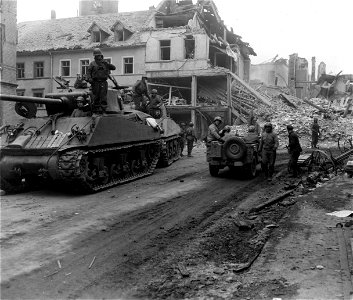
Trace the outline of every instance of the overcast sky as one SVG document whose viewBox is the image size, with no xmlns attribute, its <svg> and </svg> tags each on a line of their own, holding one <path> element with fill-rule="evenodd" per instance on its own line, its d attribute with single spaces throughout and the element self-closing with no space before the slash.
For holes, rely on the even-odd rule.
<svg viewBox="0 0 353 300">
<path fill-rule="evenodd" d="M 287 58 L 290 54 L 295 53 L 311 62 L 311 57 L 315 55 L 317 65 L 323 60 L 327 66 L 327 73 L 337 73 L 342 70 L 346 74 L 353 74 L 353 39 L 352 28 L 353 0 L 338 0 L 334 1 L 322 0 L 244 0 L 240 1 L 234 0 L 214 0 L 221 16 L 228 28 L 233 27 L 234 32 L 242 37 L 243 41 L 248 42 L 254 49 L 257 54 L 256 58 L 251 56 L 252 63 L 261 63 L 277 56 Z M 34 20 L 50 19 L 50 10 L 55 9 L 57 18 L 74 17 L 78 12 L 78 0 L 17 0 L 18 12 L 18 22 Z M 119 11 L 147 10 L 152 5 L 157 6 L 160 0 L 119 0 Z"/>
</svg>

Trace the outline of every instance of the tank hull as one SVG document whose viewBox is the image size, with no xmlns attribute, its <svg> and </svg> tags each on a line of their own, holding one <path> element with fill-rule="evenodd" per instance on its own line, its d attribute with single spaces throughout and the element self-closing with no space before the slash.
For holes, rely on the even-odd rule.
<svg viewBox="0 0 353 300">
<path fill-rule="evenodd" d="M 148 175 L 152 174 L 160 156 L 161 142 L 161 136 L 160 132 L 146 123 L 145 116 L 138 112 L 128 112 L 128 113 L 97 115 L 76 118 L 59 116 L 23 120 L 21 125 L 12 135 L 13 127 L 9 127 L 2 132 L 1 139 L 1 154 L 0 158 L 1 188 L 10 191 L 22 188 L 23 184 L 44 181 L 60 182 L 69 189 L 73 189 L 83 192 L 94 192 Z"/>
</svg>

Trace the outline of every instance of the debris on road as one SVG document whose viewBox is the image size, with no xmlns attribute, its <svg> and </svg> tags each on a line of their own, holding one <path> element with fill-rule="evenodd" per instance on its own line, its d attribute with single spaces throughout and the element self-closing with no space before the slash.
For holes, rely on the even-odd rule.
<svg viewBox="0 0 353 300">
<path fill-rule="evenodd" d="M 61 260 L 57 260 L 57 263 L 60 270 L 62 267 L 60 261 Z"/>
<path fill-rule="evenodd" d="M 95 255 L 91 262 L 89 266 L 89 268 L 90 270 L 93 265 L 95 261 L 96 257 Z"/>
</svg>

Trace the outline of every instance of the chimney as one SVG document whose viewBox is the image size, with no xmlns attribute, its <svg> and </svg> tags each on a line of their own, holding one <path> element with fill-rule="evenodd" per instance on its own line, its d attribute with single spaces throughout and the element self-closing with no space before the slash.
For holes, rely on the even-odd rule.
<svg viewBox="0 0 353 300">
<path fill-rule="evenodd" d="M 311 77 L 311 81 L 316 81 L 316 76 L 315 72 L 316 68 L 316 58 L 314 57 L 312 57 L 312 66 Z"/>
<path fill-rule="evenodd" d="M 51 10 L 51 19 L 56 19 L 56 11 L 55 10 Z"/>
</svg>

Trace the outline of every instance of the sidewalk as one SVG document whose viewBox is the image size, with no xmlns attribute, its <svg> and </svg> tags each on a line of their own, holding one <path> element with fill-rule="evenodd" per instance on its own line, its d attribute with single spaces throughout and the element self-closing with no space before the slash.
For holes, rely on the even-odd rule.
<svg viewBox="0 0 353 300">
<path fill-rule="evenodd" d="M 326 215 L 326 213 L 341 210 L 353 210 L 353 180 L 341 175 L 321 184 L 315 189 L 307 194 L 297 197 L 297 203 L 288 209 L 287 217 L 281 220 L 279 227 L 275 229 L 259 257 L 252 267 L 253 270 L 262 270 L 263 274 L 249 272 L 246 277 L 254 283 L 254 275 L 256 278 L 258 287 L 261 288 L 261 280 L 263 285 L 267 285 L 267 291 L 270 284 L 276 283 L 273 289 L 273 298 L 284 299 L 353 299 L 353 284 L 352 280 L 353 272 L 352 248 L 353 242 L 353 227 L 336 228 L 337 223 L 344 223 L 353 219 L 349 217 L 341 218 Z"/>
</svg>

